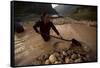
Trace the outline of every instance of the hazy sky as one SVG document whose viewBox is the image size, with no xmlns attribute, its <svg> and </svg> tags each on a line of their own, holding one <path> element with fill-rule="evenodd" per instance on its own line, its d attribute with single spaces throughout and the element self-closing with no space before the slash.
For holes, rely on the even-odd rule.
<svg viewBox="0 0 100 68">
<path fill-rule="evenodd" d="M 52 7 L 54 8 L 59 5 L 57 4 L 52 4 Z"/>
</svg>

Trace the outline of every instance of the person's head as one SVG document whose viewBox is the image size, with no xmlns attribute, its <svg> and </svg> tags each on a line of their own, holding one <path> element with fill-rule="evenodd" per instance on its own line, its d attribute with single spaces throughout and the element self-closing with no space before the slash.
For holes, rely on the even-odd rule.
<svg viewBox="0 0 100 68">
<path fill-rule="evenodd" d="M 44 12 L 41 17 L 41 19 L 44 23 L 48 23 L 50 21 L 49 14 L 48 16 L 47 12 Z"/>
</svg>

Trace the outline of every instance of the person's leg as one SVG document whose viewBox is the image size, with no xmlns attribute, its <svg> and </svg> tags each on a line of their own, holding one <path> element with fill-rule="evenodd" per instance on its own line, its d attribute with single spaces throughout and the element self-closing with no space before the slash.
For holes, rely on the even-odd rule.
<svg viewBox="0 0 100 68">
<path fill-rule="evenodd" d="M 44 40 L 45 41 L 49 41 L 50 40 L 50 36 L 48 36 L 41 34 L 41 35 Z"/>
</svg>

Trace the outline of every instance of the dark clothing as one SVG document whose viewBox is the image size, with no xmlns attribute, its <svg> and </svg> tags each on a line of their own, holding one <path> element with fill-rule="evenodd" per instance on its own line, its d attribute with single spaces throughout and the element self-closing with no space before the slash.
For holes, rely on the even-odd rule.
<svg viewBox="0 0 100 68">
<path fill-rule="evenodd" d="M 14 31 L 18 33 L 20 33 L 24 32 L 24 27 L 18 22 L 14 22 Z"/>
<path fill-rule="evenodd" d="M 39 32 L 37 28 L 38 27 L 40 27 L 40 31 L 41 35 L 45 41 L 48 41 L 50 39 L 50 35 L 49 37 L 50 33 L 50 29 L 52 28 L 57 34 L 58 36 L 59 34 L 59 33 L 51 21 L 50 21 L 47 23 L 45 25 L 43 21 L 39 21 L 37 22 L 36 23 L 33 27 L 37 33 Z"/>
</svg>

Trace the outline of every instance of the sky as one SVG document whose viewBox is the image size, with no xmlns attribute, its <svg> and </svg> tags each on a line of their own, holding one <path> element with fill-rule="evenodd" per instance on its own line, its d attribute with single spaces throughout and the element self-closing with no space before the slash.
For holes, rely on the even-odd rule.
<svg viewBox="0 0 100 68">
<path fill-rule="evenodd" d="M 52 4 L 52 7 L 54 8 L 59 5 L 57 4 Z"/>
</svg>

